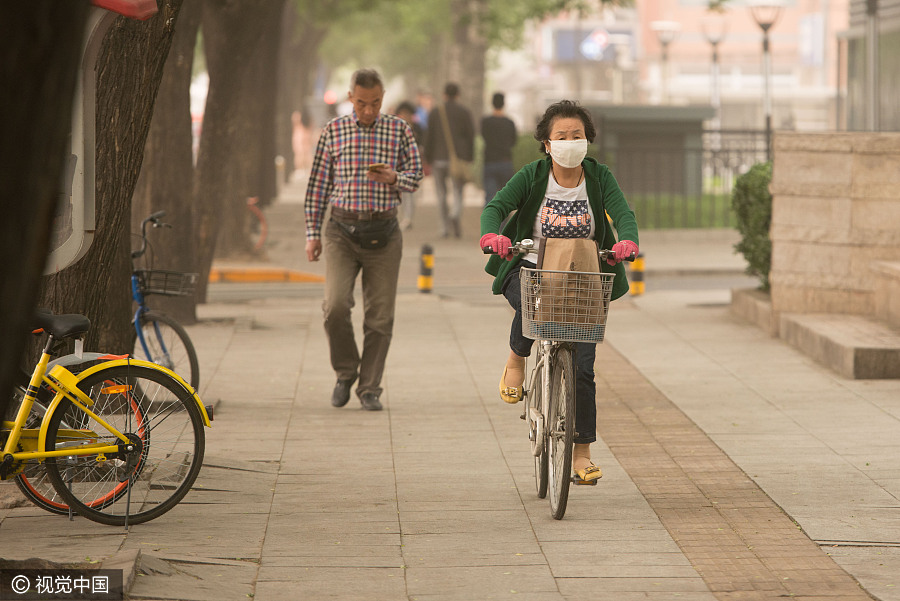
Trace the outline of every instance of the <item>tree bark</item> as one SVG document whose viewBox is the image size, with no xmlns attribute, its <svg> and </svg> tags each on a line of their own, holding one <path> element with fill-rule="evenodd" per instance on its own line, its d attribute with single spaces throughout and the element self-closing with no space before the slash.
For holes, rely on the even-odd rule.
<svg viewBox="0 0 900 601">
<path fill-rule="evenodd" d="M 210 82 L 199 149 L 195 182 L 194 228 L 197 234 L 195 251 L 200 275 L 197 296 L 198 302 L 205 302 L 208 276 L 211 269 L 213 256 L 242 258 L 252 254 L 249 213 L 246 207 L 247 198 L 259 193 L 259 167 L 262 144 L 259 132 L 261 127 L 274 128 L 274 117 L 270 108 L 268 115 L 261 115 L 263 103 L 252 104 L 259 93 L 259 72 L 266 55 L 260 42 L 266 36 L 278 37 L 282 1 L 260 3 L 228 0 L 205 0 L 202 23 Z"/>
<path fill-rule="evenodd" d="M 256 72 L 257 78 L 255 92 L 250 96 L 248 104 L 248 118 L 257 125 L 257 134 L 259 138 L 257 180 L 251 195 L 259 198 L 260 206 L 265 207 L 273 203 L 277 194 L 275 168 L 276 145 L 277 101 L 279 84 L 281 37 L 282 31 L 281 22 L 284 12 L 284 0 L 267 0 L 265 11 L 259 16 L 266 21 L 261 26 L 270 33 L 261 37 Z"/>
<path fill-rule="evenodd" d="M 311 144 L 305 150 L 307 158 L 311 161 L 312 147 L 317 138 L 316 133 L 326 121 L 326 115 L 322 99 L 314 98 L 315 78 L 318 72 L 318 49 L 327 34 L 327 28 L 313 24 L 305 15 L 298 14 L 296 3 L 289 2 L 285 4 L 279 65 L 278 102 L 276 124 L 277 153 L 285 158 L 285 181 L 295 171 L 295 159 L 293 145 L 293 113 L 301 114 L 302 124 L 310 134 Z"/>
<path fill-rule="evenodd" d="M 449 79 L 460 84 L 460 102 L 470 110 L 477 124 L 479 117 L 484 112 L 484 86 L 486 57 L 488 44 L 483 31 L 483 23 L 487 10 L 486 0 L 451 0 L 453 20 L 452 34 L 453 42 L 450 49 L 448 71 Z"/>
<path fill-rule="evenodd" d="M 179 14 L 171 49 L 167 58 L 153 113 L 149 135 L 145 146 L 143 164 L 132 201 L 131 232 L 131 249 L 138 248 L 141 221 L 154 212 L 161 210 L 167 211 L 163 221 L 173 227 L 152 229 L 147 233 L 151 246 L 141 263 L 142 267 L 185 272 L 196 272 L 196 260 L 193 254 L 193 234 L 192 215 L 194 170 L 192 152 L 192 125 L 190 109 L 190 87 L 195 47 L 202 9 L 196 1 L 184 4 Z M 187 297 L 152 297 L 152 306 L 171 315 L 184 325 L 196 322 L 196 304 L 192 295 Z"/>
<path fill-rule="evenodd" d="M 68 140 L 78 68 L 89 8 L 86 0 L 60 3 L 55 0 L 35 0 L 30 2 L 0 3 L 0 125 L 0 196 L 4 209 L 4 217 L 0 222 L 0 320 L 0 329 L 5 335 L 4 345 L 0 345 L 0 416 L 4 415 L 32 322 L 31 318 L 41 276 L 47 256 L 51 226 L 57 204 L 64 189 L 62 175 L 71 151 Z"/>
<path fill-rule="evenodd" d="M 88 348 L 117 353 L 131 352 L 130 245 L 131 198 L 140 169 L 154 103 L 174 31 L 174 24 L 183 0 L 160 0 L 160 11 L 144 22 L 121 17 L 116 18 L 106 35 L 97 59 L 96 132 L 96 233 L 90 249 L 79 262 L 57 274 L 44 278 L 40 302 L 58 312 L 76 312 L 86 314 L 93 323 L 87 342 Z"/>
</svg>

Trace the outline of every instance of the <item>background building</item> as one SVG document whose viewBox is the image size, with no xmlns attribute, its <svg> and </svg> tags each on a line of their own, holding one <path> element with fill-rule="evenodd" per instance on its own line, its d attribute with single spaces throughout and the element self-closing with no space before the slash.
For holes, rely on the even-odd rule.
<svg viewBox="0 0 900 601">
<path fill-rule="evenodd" d="M 534 115 L 553 99 L 563 96 L 578 98 L 587 104 L 720 105 L 720 124 L 725 129 L 761 129 L 765 124 L 764 101 L 763 34 L 746 1 L 730 0 L 721 13 L 711 12 L 705 0 L 637 0 L 631 8 L 599 9 L 585 17 L 574 12 L 562 13 L 537 25 L 526 37 L 532 41 L 526 53 L 533 68 L 526 76 L 521 68 L 507 67 L 512 77 L 505 76 L 502 57 L 493 76 L 499 80 L 513 79 L 522 96 L 517 103 L 525 115 Z M 845 102 L 839 79 L 846 70 L 840 60 L 845 52 L 839 42 L 839 33 L 847 31 L 850 13 L 847 0 L 787 0 L 770 29 L 772 121 L 773 129 L 828 130 L 843 126 Z M 857 39 L 845 34 L 851 60 L 858 60 Z M 718 40 L 718 78 L 714 66 L 713 42 Z M 891 76 L 883 59 L 883 83 Z M 900 0 L 891 0 L 898 7 L 896 13 L 900 17 Z M 851 0 L 863 6 L 866 0 Z M 883 34 L 883 45 L 890 39 Z"/>
<path fill-rule="evenodd" d="M 850 0 L 849 13 L 849 29 L 842 33 L 842 73 L 846 75 L 847 102 L 839 108 L 841 119 L 849 130 L 861 130 L 900 131 L 900 0 L 875 0 L 870 4 L 865 0 Z M 873 63 L 878 66 L 870 72 L 869 49 L 867 43 L 867 35 L 869 31 L 873 32 L 877 59 Z M 872 123 L 866 121 L 870 111 L 877 112 Z M 869 84 L 866 77 L 875 76 L 874 82 Z"/>
</svg>

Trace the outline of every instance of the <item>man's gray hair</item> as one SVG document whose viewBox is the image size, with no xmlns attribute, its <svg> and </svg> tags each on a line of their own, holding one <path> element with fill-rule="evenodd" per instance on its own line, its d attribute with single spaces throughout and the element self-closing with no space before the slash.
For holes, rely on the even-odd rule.
<svg viewBox="0 0 900 601">
<path fill-rule="evenodd" d="M 359 69 L 352 74 L 351 81 L 351 91 L 357 86 L 367 89 L 378 87 L 384 88 L 382 80 L 378 72 L 373 69 Z"/>
</svg>

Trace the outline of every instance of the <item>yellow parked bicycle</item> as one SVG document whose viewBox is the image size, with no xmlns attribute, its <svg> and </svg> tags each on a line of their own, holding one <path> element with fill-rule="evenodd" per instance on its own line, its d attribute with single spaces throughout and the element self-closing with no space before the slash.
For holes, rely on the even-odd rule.
<svg viewBox="0 0 900 601">
<path fill-rule="evenodd" d="M 75 337 L 78 356 L 91 323 L 85 316 L 37 313 L 34 322 L 49 335 L 24 395 L 20 397 L 14 420 L 3 421 L 0 434 L 3 451 L 0 461 L 0 479 L 14 478 L 36 463 L 43 463 L 45 475 L 70 512 L 104 524 L 126 526 L 146 522 L 166 513 L 188 494 L 201 468 L 205 447 L 205 427 L 211 426 L 212 409 L 204 406 L 195 391 L 177 374 L 152 362 L 124 358 L 104 361 L 76 374 L 60 363 L 48 370 L 51 350 L 58 340 Z M 36 398 L 49 388 L 52 399 L 46 407 Z M 44 411 L 39 423 L 33 410 L 36 402 Z"/>
</svg>

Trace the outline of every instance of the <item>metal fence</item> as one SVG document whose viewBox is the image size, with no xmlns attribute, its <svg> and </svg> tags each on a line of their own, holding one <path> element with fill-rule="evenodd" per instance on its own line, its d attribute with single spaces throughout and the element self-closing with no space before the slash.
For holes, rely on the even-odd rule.
<svg viewBox="0 0 900 601">
<path fill-rule="evenodd" d="M 700 135 L 678 141 L 668 140 L 622 140 L 618 146 L 605 146 L 600 149 L 604 161 L 609 165 L 636 214 L 640 228 L 692 228 L 733 227 L 735 222 L 731 205 L 731 192 L 737 177 L 745 173 L 755 164 L 766 160 L 765 132 L 761 130 L 704 130 Z"/>
</svg>

